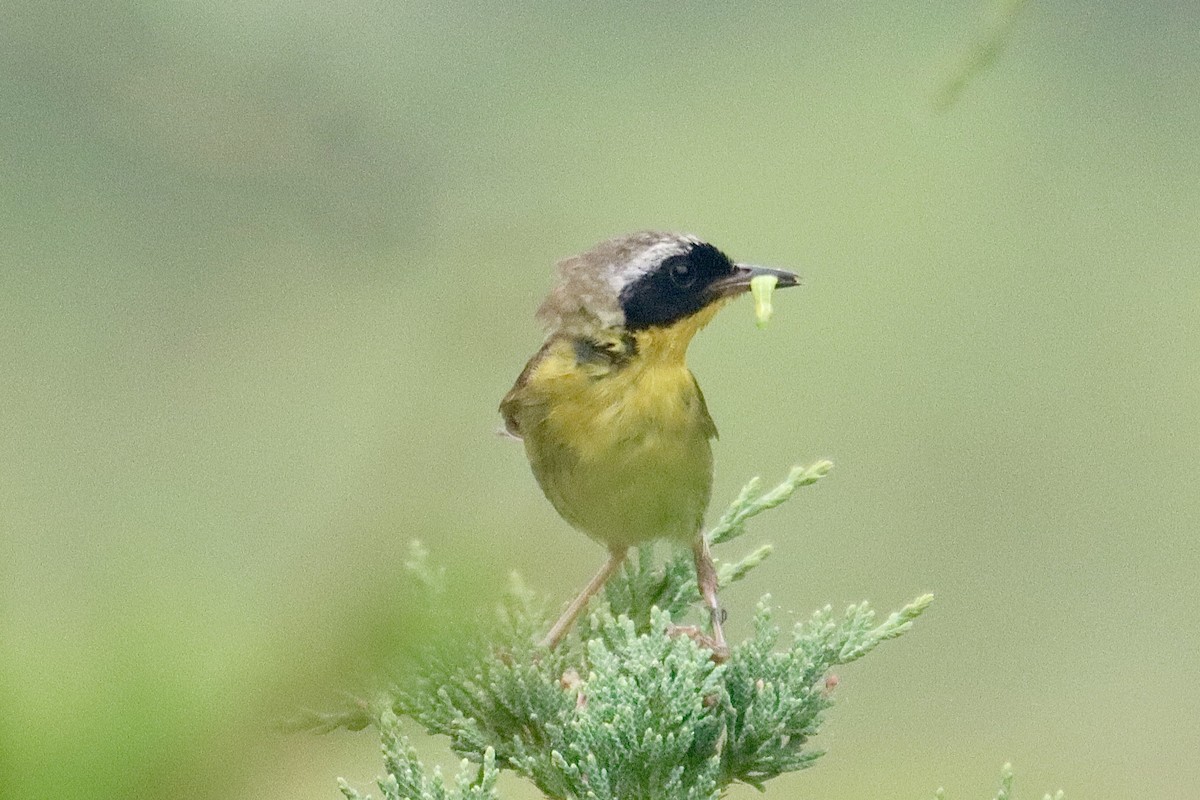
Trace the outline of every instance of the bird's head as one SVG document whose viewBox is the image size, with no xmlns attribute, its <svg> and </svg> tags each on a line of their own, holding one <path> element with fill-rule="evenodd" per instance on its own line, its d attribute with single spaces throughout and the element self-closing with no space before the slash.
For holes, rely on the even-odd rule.
<svg viewBox="0 0 1200 800">
<path fill-rule="evenodd" d="M 559 280 L 537 312 L 550 333 L 589 336 L 605 330 L 621 330 L 636 336 L 640 348 L 681 354 L 694 334 L 707 323 L 727 301 L 749 290 L 751 280 L 758 275 L 774 275 L 780 288 L 798 285 L 798 277 L 790 272 L 734 262 L 714 246 L 691 235 L 664 232 L 646 231 L 614 237 L 579 255 L 565 259 L 558 264 Z"/>
</svg>

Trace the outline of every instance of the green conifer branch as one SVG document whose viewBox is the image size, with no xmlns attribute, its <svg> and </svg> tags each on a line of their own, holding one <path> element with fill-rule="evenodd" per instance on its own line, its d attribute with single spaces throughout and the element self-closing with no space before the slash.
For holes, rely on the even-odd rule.
<svg viewBox="0 0 1200 800">
<path fill-rule="evenodd" d="M 784 635 L 765 596 L 756 608 L 753 636 L 731 648 L 729 660 L 719 665 L 683 624 L 698 598 L 690 553 L 675 553 L 658 563 L 646 546 L 624 566 L 558 649 L 549 652 L 534 645 L 548 617 L 534 596 L 516 578 L 490 625 L 474 627 L 448 618 L 439 622 L 455 633 L 425 652 L 373 702 L 356 701 L 351 710 L 337 714 L 309 714 L 307 726 L 324 730 L 373 718 L 381 733 L 387 775 L 378 784 L 385 800 L 494 800 L 498 771 L 505 768 L 532 781 L 546 797 L 576 800 L 715 800 L 735 781 L 763 788 L 772 777 L 810 767 L 822 752 L 810 746 L 838 685 L 833 669 L 861 658 L 881 643 L 905 633 L 933 599 L 926 594 L 876 624 L 875 613 L 864 602 L 836 615 L 828 605 Z M 831 469 L 828 461 L 795 468 L 779 486 L 762 493 L 758 479 L 749 482 L 709 534 L 712 545 L 723 545 L 744 535 L 747 520 L 788 500 L 797 488 L 813 484 Z M 439 773 L 428 774 L 397 727 L 398 716 L 409 716 L 431 734 L 448 736 L 451 748 L 465 759 L 457 778 L 449 787 Z M 444 573 L 430 567 L 424 549 L 417 545 L 406 565 L 412 583 L 427 595 L 432 615 L 446 607 Z M 763 546 L 718 566 L 722 586 L 742 579 L 771 554 L 770 546 Z M 347 800 L 362 800 L 354 790 L 341 784 Z"/>
<path fill-rule="evenodd" d="M 798 466 L 793 467 L 786 479 L 772 490 L 762 494 L 757 494 L 762 479 L 755 477 L 749 481 L 709 533 L 710 543 L 716 545 L 739 537 L 745 533 L 745 522 L 752 517 L 786 502 L 798 488 L 814 484 L 831 471 L 833 463 L 823 459 L 807 467 Z"/>
<path fill-rule="evenodd" d="M 386 774 L 377 783 L 385 800 L 499 800 L 494 788 L 500 773 L 491 751 L 485 751 L 480 764 L 476 766 L 464 758 L 452 787 L 447 787 L 439 771 L 435 771 L 432 776 L 428 775 L 408 740 L 399 732 L 399 719 L 392 712 L 385 712 L 380 716 L 379 725 Z M 363 796 L 339 778 L 339 787 L 346 800 L 369 800 L 370 796 Z"/>
</svg>

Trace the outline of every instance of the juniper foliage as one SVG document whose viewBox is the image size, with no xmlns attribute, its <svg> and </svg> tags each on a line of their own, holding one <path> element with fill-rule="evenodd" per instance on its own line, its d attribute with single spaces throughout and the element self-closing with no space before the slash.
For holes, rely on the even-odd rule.
<svg viewBox="0 0 1200 800">
<path fill-rule="evenodd" d="M 732 647 L 728 661 L 718 665 L 698 640 L 699 627 L 687 624 L 698 596 L 689 552 L 656 561 L 650 548 L 643 548 L 610 582 L 603 595 L 555 652 L 538 649 L 533 643 L 546 624 L 546 615 L 526 589 L 515 584 L 492 625 L 424 654 L 414 670 L 376 700 L 344 715 L 319 718 L 320 727 L 362 723 L 366 715 L 381 728 L 387 773 L 379 784 L 386 800 L 493 800 L 497 770 L 508 769 L 531 780 L 546 797 L 570 800 L 714 800 L 735 781 L 762 788 L 770 778 L 809 767 L 822 753 L 810 745 L 838 684 L 833 671 L 908 630 L 933 599 L 926 594 L 880 621 L 864 602 L 837 614 L 828 605 L 784 634 L 766 597 L 758 604 L 752 637 Z M 829 471 L 829 461 L 793 470 L 782 484 L 763 493 L 757 480 L 750 482 L 709 533 L 711 544 L 722 546 L 743 536 L 747 520 L 786 501 L 797 488 L 815 483 Z M 410 717 L 430 733 L 447 735 L 452 749 L 466 760 L 452 789 L 436 774 L 430 778 L 397 728 L 397 716 Z M 718 566 L 722 586 L 741 580 L 772 553 L 769 545 Z M 434 595 L 443 589 L 418 553 L 409 566 Z M 358 800 L 359 794 L 343 785 L 347 799 Z"/>
<path fill-rule="evenodd" d="M 380 717 L 379 723 L 386 775 L 377 782 L 385 800 L 496 800 L 495 785 L 500 774 L 492 751 L 484 751 L 481 766 L 473 768 L 469 760 L 463 760 L 452 788 L 448 788 L 443 778 L 436 770 L 431 777 L 427 774 L 416 753 L 399 729 L 399 721 L 395 714 L 386 712 Z M 367 800 L 343 780 L 339 780 L 339 787 L 347 800 Z"/>
</svg>

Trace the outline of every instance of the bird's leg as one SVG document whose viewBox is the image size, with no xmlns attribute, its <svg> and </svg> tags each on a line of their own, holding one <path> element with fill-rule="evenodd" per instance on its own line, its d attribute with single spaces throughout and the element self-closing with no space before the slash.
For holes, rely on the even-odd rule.
<svg viewBox="0 0 1200 800">
<path fill-rule="evenodd" d="M 698 587 L 702 599 L 710 614 L 711 628 L 711 640 L 714 660 L 719 662 L 727 660 L 729 654 L 723 632 L 724 613 L 718 603 L 717 594 L 718 582 L 716 570 L 710 552 L 707 540 L 702 534 L 693 545 Z"/>
<path fill-rule="evenodd" d="M 549 649 L 554 649 L 569 631 L 592 597 L 601 590 L 609 579 L 624 562 L 627 552 L 626 548 L 610 550 L 608 558 L 599 571 L 571 603 L 539 644 Z"/>
</svg>

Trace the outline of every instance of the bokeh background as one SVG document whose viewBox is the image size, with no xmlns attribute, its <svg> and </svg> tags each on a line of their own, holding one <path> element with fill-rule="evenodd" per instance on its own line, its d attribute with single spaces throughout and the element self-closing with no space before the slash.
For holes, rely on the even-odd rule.
<svg viewBox="0 0 1200 800">
<path fill-rule="evenodd" d="M 792 614 L 868 597 L 885 610 L 929 589 L 938 603 L 910 635 L 845 672 L 817 768 L 773 785 L 769 796 L 919 798 L 944 784 L 956 798 L 990 796 L 1002 761 L 1014 761 L 1025 797 L 1061 786 L 1074 798 L 1183 797 L 1200 785 L 1200 634 L 1200 488 L 1200 13 L 1192 3 L 1032 2 L 988 70 L 971 70 L 971 55 L 998 24 L 991 3 L 660 4 L 7 1 L 0 8 L 0 793 L 14 797 L 336 797 L 336 775 L 365 787 L 381 769 L 373 734 L 280 735 L 272 725 L 291 709 L 323 701 L 367 671 L 380 642 L 407 629 L 397 567 L 414 537 L 463 579 L 458 603 L 484 609 L 512 569 L 550 599 L 567 599 L 598 565 L 600 549 L 566 528 L 539 494 L 518 447 L 496 436 L 498 401 L 541 339 L 531 315 L 558 259 L 611 234 L 649 226 L 696 231 L 740 259 L 798 269 L 806 287 L 780 295 L 771 329 L 755 330 L 749 300 L 730 308 L 693 344 L 691 360 L 721 430 L 715 496 L 727 500 L 748 476 L 781 477 L 792 463 L 832 457 L 836 472 L 757 524 L 751 540 L 775 542 L 777 557 L 727 598 L 735 621 L 767 590 Z M 445 765 L 454 760 L 433 740 L 421 746 Z"/>
</svg>

